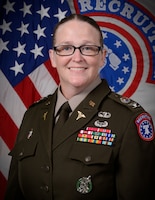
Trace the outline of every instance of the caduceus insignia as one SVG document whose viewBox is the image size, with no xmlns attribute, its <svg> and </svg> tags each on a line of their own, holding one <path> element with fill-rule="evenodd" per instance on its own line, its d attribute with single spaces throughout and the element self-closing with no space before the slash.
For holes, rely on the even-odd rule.
<svg viewBox="0 0 155 200">
<path fill-rule="evenodd" d="M 79 120 L 81 118 L 86 118 L 86 116 L 80 111 L 76 111 L 78 112 L 78 116 L 77 116 L 76 120 Z"/>
</svg>

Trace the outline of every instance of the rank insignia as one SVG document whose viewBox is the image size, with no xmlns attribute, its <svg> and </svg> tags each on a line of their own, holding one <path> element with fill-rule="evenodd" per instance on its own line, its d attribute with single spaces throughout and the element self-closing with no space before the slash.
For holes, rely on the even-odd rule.
<svg viewBox="0 0 155 200">
<path fill-rule="evenodd" d="M 116 136 L 114 133 L 112 133 L 110 129 L 99 128 L 91 127 L 87 127 L 87 129 L 85 130 L 80 130 L 80 132 L 78 134 L 77 140 L 78 142 L 82 142 L 98 144 L 112 146 Z"/>
<path fill-rule="evenodd" d="M 144 141 L 149 141 L 153 140 L 155 135 L 154 134 L 154 129 L 151 116 L 147 113 L 143 113 L 141 114 L 136 118 L 135 123 L 137 127 L 138 133 L 141 139 L 146 140 Z"/>
<path fill-rule="evenodd" d="M 92 188 L 92 185 L 91 176 L 87 176 L 89 177 L 83 177 L 78 180 L 76 185 L 77 191 L 83 194 L 87 194 L 87 193 L 91 192 Z"/>
</svg>

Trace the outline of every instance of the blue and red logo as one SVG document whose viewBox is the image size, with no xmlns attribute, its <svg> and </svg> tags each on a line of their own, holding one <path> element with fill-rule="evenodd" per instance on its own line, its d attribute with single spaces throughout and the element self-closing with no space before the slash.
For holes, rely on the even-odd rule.
<svg viewBox="0 0 155 200">
<path fill-rule="evenodd" d="M 74 1 L 74 3 L 77 13 L 90 16 L 95 19 L 99 25 L 101 29 L 103 35 L 104 41 L 104 47 L 107 51 L 107 54 L 104 65 L 100 72 L 101 78 L 105 78 L 107 80 L 110 87 L 113 91 L 120 93 L 126 96 L 131 97 L 137 89 L 141 83 L 148 83 L 155 84 L 155 34 L 154 36 L 155 28 L 155 19 L 153 15 L 141 5 L 134 1 L 122 0 L 110 0 L 96 1 L 92 0 L 88 1 L 78 0 L 79 1 Z"/>
</svg>

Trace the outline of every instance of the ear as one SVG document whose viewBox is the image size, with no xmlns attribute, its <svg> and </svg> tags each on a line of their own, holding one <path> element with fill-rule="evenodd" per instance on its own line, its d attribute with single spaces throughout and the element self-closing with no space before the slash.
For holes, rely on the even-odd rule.
<svg viewBox="0 0 155 200">
<path fill-rule="evenodd" d="M 49 52 L 49 56 L 51 63 L 54 68 L 56 68 L 55 57 L 54 53 L 55 55 L 55 53 L 53 49 L 50 49 Z"/>
<path fill-rule="evenodd" d="M 101 53 L 102 53 L 101 59 L 101 63 L 100 66 L 102 67 L 104 63 L 107 51 L 104 49 L 103 49 Z"/>
</svg>

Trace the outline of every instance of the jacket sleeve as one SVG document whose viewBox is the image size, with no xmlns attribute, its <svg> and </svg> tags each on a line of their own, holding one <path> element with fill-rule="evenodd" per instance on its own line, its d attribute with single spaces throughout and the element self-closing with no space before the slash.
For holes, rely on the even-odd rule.
<svg viewBox="0 0 155 200">
<path fill-rule="evenodd" d="M 137 116 L 132 117 L 124 134 L 119 154 L 118 163 L 116 183 L 118 199 L 121 200 L 135 200 L 139 199 L 144 200 L 148 199 L 151 200 L 155 199 L 155 189 L 154 191 L 155 185 L 155 148 L 154 129 L 152 124 L 152 120 L 142 119 L 142 113 Z M 145 128 L 145 122 L 147 125 L 147 121 L 149 126 L 151 127 L 147 127 L 147 131 Z M 147 136 L 149 130 L 152 136 Z M 136 124 L 136 119 L 140 120 Z M 147 117 L 150 114 L 145 113 Z M 146 135 L 142 135 L 146 131 Z"/>
</svg>

